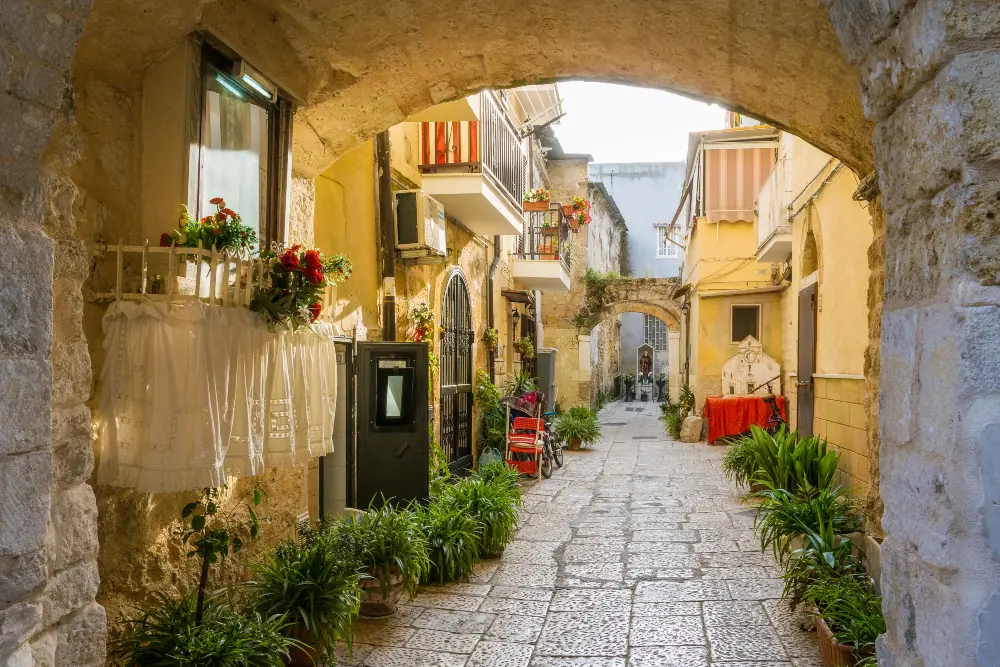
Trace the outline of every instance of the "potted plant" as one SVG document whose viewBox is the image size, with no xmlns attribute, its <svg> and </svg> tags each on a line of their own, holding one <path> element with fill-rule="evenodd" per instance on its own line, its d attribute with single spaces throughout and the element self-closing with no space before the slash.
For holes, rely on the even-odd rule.
<svg viewBox="0 0 1000 667">
<path fill-rule="evenodd" d="M 430 563 L 421 580 L 425 584 L 435 583 L 442 584 L 460 579 L 467 579 L 472 572 L 474 565 L 480 554 L 479 547 L 482 537 L 482 529 L 478 519 L 456 504 L 450 494 L 445 494 L 417 511 L 418 522 L 426 544 Z"/>
<path fill-rule="evenodd" d="M 523 395 L 537 390 L 537 386 L 534 379 L 529 372 L 521 370 L 509 379 L 505 387 L 505 396 L 519 397 Z"/>
<path fill-rule="evenodd" d="M 666 373 L 660 372 L 655 374 L 654 381 L 657 387 L 658 391 L 658 401 L 662 402 L 664 399 L 665 390 L 667 379 Z"/>
<path fill-rule="evenodd" d="M 881 598 L 874 591 L 871 581 L 866 577 L 847 576 L 843 577 L 825 577 L 818 580 L 807 589 L 804 599 L 814 606 L 814 617 L 819 642 L 820 664 L 824 667 L 876 666 L 875 649 L 875 639 L 886 630 L 881 607 Z"/>
<path fill-rule="evenodd" d="M 426 303 L 420 303 L 411 308 L 411 314 L 414 324 L 414 331 L 412 335 L 413 342 L 424 342 L 433 343 L 434 323 L 434 313 Z"/>
<path fill-rule="evenodd" d="M 475 518 L 479 525 L 479 536 L 478 551 L 483 558 L 499 558 L 508 543 L 512 539 L 518 523 L 518 509 L 522 502 L 515 486 L 512 490 L 506 480 L 492 472 L 492 467 L 500 467 L 515 472 L 500 461 L 486 466 L 487 478 L 477 474 L 464 479 L 449 488 L 447 501 L 460 510 Z"/>
<path fill-rule="evenodd" d="M 625 401 L 632 401 L 634 396 L 633 393 L 636 379 L 634 373 L 626 373 L 623 378 L 625 387 Z"/>
<path fill-rule="evenodd" d="M 564 442 L 568 442 L 570 451 L 578 451 L 584 446 L 588 446 L 596 442 L 601 437 L 601 429 L 595 414 L 588 408 L 584 406 L 577 406 L 572 408 L 566 413 L 558 418 L 555 425 L 556 433 Z"/>
<path fill-rule="evenodd" d="M 524 193 L 522 206 L 524 211 L 533 212 L 543 212 L 548 210 L 551 197 L 550 191 L 544 188 L 535 188 Z"/>
<path fill-rule="evenodd" d="M 571 230 L 576 231 L 582 226 L 590 223 L 592 219 L 590 213 L 591 203 L 583 197 L 574 197 L 572 204 L 569 205 L 570 209 L 566 214 L 569 219 L 569 225 Z"/>
<path fill-rule="evenodd" d="M 260 256 L 266 262 L 263 283 L 255 289 L 249 308 L 258 313 L 270 329 L 286 328 L 292 331 L 315 322 L 322 312 L 325 289 L 350 272 L 350 262 L 340 255 L 330 261 L 317 249 L 304 249 L 299 245 L 295 245 L 281 252 L 268 250 Z"/>
<path fill-rule="evenodd" d="M 514 342 L 513 345 L 514 349 L 525 359 L 533 359 L 535 356 L 535 350 L 533 340 L 529 337 L 525 336 Z"/>
<path fill-rule="evenodd" d="M 499 338 L 499 331 L 495 328 L 487 327 L 483 334 L 482 340 L 489 352 L 496 352 Z"/>
<path fill-rule="evenodd" d="M 360 607 L 360 554 L 354 533 L 347 531 L 314 531 L 306 529 L 300 533 L 299 539 L 279 546 L 261 562 L 253 565 L 254 579 L 247 584 L 256 599 L 256 609 L 263 617 L 284 616 L 288 623 L 285 633 L 303 643 L 305 647 L 292 650 L 289 665 L 310 667 L 329 655 L 337 640 L 344 640 L 351 646 L 352 626 Z"/>
<path fill-rule="evenodd" d="M 383 617 L 396 613 L 396 603 L 404 591 L 412 598 L 415 594 L 417 583 L 429 567 L 427 544 L 417 522 L 414 508 L 398 508 L 388 503 L 379 508 L 373 504 L 360 520 L 351 519 L 334 525 L 333 530 L 352 533 L 359 550 L 362 570 L 367 577 L 360 581 L 361 595 L 360 613 L 364 616 Z"/>
</svg>

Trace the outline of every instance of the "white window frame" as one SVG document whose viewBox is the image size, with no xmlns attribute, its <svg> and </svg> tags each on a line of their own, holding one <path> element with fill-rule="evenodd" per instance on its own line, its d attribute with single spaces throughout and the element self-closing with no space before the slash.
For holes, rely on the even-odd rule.
<svg viewBox="0 0 1000 667">
<path fill-rule="evenodd" d="M 657 259 L 675 259 L 679 257 L 679 249 L 676 243 L 676 231 L 668 237 L 666 233 L 669 225 L 664 224 L 654 225 L 657 234 L 656 249 L 656 255 Z"/>
<path fill-rule="evenodd" d="M 647 314 L 644 314 L 644 343 L 653 347 L 654 351 L 666 351 L 669 337 L 669 330 L 664 321 L 658 317 Z M 662 341 L 662 347 L 658 344 Z"/>
<path fill-rule="evenodd" d="M 757 335 L 754 336 L 757 341 L 762 343 L 762 304 L 758 303 L 736 303 L 730 305 L 730 343 L 739 345 L 743 339 L 737 340 L 733 340 L 734 311 L 736 307 L 745 308 L 757 308 Z"/>
</svg>

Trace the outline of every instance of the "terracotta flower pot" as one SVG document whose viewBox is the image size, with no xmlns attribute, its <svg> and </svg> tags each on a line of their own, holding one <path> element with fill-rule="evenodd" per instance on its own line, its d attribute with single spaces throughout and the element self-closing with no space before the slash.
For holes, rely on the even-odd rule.
<svg viewBox="0 0 1000 667">
<path fill-rule="evenodd" d="M 569 218 L 569 227 L 571 231 L 579 231 L 581 225 L 579 221 L 574 215 Z"/>
<path fill-rule="evenodd" d="M 306 645 L 302 648 L 294 648 L 290 651 L 287 663 L 290 667 L 315 667 L 319 662 L 319 658 L 323 651 L 323 647 L 322 642 L 317 642 L 309 632 L 304 628 L 300 626 L 296 626 L 289 635 Z"/>
<path fill-rule="evenodd" d="M 853 646 L 838 643 L 822 616 L 814 612 L 815 625 L 818 637 L 821 667 L 854 667 L 859 656 L 870 655 L 870 651 L 866 651 L 856 655 Z"/>
<path fill-rule="evenodd" d="M 381 582 L 378 578 L 365 579 L 360 582 L 361 596 L 360 615 L 368 617 L 377 618 L 389 616 L 396 612 L 396 605 L 404 590 L 403 577 L 395 572 L 391 572 L 389 584 L 383 594 Z"/>
<path fill-rule="evenodd" d="M 522 207 L 524 211 L 531 212 L 543 212 L 548 210 L 550 202 L 548 200 L 544 201 L 538 202 L 531 201 L 533 202 L 526 201 L 522 202 Z"/>
<path fill-rule="evenodd" d="M 570 451 L 580 451 L 582 447 L 582 441 L 580 437 L 575 437 L 570 439 L 569 448 Z"/>
<path fill-rule="evenodd" d="M 564 215 L 571 218 L 574 214 L 574 206 L 571 204 L 563 204 L 562 208 Z"/>
</svg>

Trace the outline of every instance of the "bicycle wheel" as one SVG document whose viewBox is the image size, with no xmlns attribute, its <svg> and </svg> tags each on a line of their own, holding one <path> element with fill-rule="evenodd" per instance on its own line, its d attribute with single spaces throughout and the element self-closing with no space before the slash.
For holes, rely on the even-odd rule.
<svg viewBox="0 0 1000 667">
<path fill-rule="evenodd" d="M 552 453 L 553 460 L 557 468 L 562 468 L 564 460 L 562 441 L 553 434 L 550 440 L 550 446 Z"/>
<path fill-rule="evenodd" d="M 553 470 L 551 449 L 548 443 L 544 443 L 543 448 L 541 467 L 541 476 L 546 479 L 551 478 Z"/>
</svg>

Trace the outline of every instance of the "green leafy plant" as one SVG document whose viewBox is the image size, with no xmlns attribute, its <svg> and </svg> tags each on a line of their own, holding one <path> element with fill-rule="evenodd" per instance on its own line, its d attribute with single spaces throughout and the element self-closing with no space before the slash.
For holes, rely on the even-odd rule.
<svg viewBox="0 0 1000 667">
<path fill-rule="evenodd" d="M 482 339 L 484 344 L 490 352 L 494 352 L 497 350 L 499 338 L 499 331 L 495 328 L 487 327 L 484 332 Z"/>
<path fill-rule="evenodd" d="M 137 619 L 125 621 L 123 633 L 109 644 L 110 656 L 128 667 L 148 667 L 154 665 L 186 667 L 282 667 L 290 657 L 292 649 L 302 648 L 302 644 L 289 636 L 289 623 L 283 615 L 264 616 L 258 613 L 241 613 L 216 596 L 199 602 L 194 591 L 177 598 L 153 590 L 150 604 Z"/>
<path fill-rule="evenodd" d="M 474 395 L 477 406 L 481 412 L 486 412 L 500 409 L 501 404 L 502 392 L 492 380 L 486 371 L 481 370 L 477 371 L 476 380 L 474 388 Z"/>
<path fill-rule="evenodd" d="M 544 188 L 535 188 L 525 192 L 523 196 L 523 202 L 546 202 L 550 201 L 551 197 L 550 191 Z"/>
<path fill-rule="evenodd" d="M 788 433 L 783 426 L 773 436 L 756 426 L 751 426 L 751 435 L 756 442 L 759 471 L 753 481 L 759 482 L 771 489 L 780 489 L 801 495 L 812 493 L 819 489 L 830 488 L 839 463 L 840 454 L 835 450 L 828 451 L 826 442 L 814 437 L 800 439 L 794 431 Z"/>
<path fill-rule="evenodd" d="M 566 443 L 578 437 L 582 445 L 587 446 L 592 445 L 600 439 L 602 431 L 596 416 L 586 406 L 579 410 L 582 406 L 572 407 L 568 413 L 557 418 L 555 425 L 556 434 Z"/>
<path fill-rule="evenodd" d="M 854 544 L 848 539 L 836 533 L 832 520 L 820 526 L 820 531 L 808 531 L 803 534 L 803 546 L 792 551 L 785 564 L 786 570 L 783 576 L 785 583 L 782 598 L 790 600 L 793 609 L 803 598 L 808 588 L 814 583 L 824 578 L 847 577 L 866 578 L 864 564 L 855 554 Z"/>
<path fill-rule="evenodd" d="M 685 383 L 681 388 L 679 396 L 679 405 L 682 418 L 688 416 L 694 412 L 695 406 L 695 394 L 690 384 Z"/>
<path fill-rule="evenodd" d="M 885 620 L 882 613 L 881 597 L 876 594 L 870 580 L 857 577 L 826 577 L 818 579 L 807 588 L 802 600 L 814 604 L 839 643 L 855 647 L 856 666 L 873 666 L 877 664 L 875 653 L 875 642 L 878 636 L 886 632 Z"/>
<path fill-rule="evenodd" d="M 430 565 L 422 578 L 423 583 L 444 583 L 462 578 L 467 578 L 472 572 L 474 564 L 479 556 L 479 545 L 481 541 L 481 526 L 477 518 L 455 505 L 450 498 L 445 497 L 420 508 L 417 512 L 418 521 L 427 545 Z"/>
<path fill-rule="evenodd" d="M 253 565 L 254 579 L 247 584 L 256 597 L 256 608 L 264 618 L 283 614 L 289 623 L 285 632 L 301 639 L 322 654 L 328 654 L 337 640 L 343 639 L 350 645 L 352 638 L 352 623 L 359 613 L 360 599 L 359 580 L 361 576 L 360 549 L 354 533 L 349 531 L 313 531 L 305 530 L 296 541 L 290 541 L 277 547 L 260 563 Z"/>
<path fill-rule="evenodd" d="M 661 404 L 661 419 L 664 423 L 666 432 L 673 438 L 679 438 L 683 420 L 680 403 L 671 403 L 668 401 Z"/>
<path fill-rule="evenodd" d="M 757 459 L 757 443 L 753 437 L 745 435 L 736 438 L 731 442 L 721 463 L 721 468 L 724 475 L 739 486 L 744 487 L 749 487 L 752 480 L 759 470 Z"/>
<path fill-rule="evenodd" d="M 852 502 L 837 488 L 825 488 L 807 496 L 798 496 L 781 489 L 771 490 L 761 493 L 764 499 L 757 511 L 754 528 L 760 538 L 762 551 L 771 548 L 776 557 L 784 562 L 790 550 L 791 540 L 800 535 L 811 533 L 820 533 L 828 525 L 836 535 L 860 531 L 864 521 Z"/>
<path fill-rule="evenodd" d="M 188 558 L 197 557 L 201 559 L 201 570 L 197 593 L 195 621 L 201 622 L 208 583 L 210 566 L 241 550 L 245 538 L 256 539 L 259 533 L 260 523 L 254 507 L 259 506 L 265 494 L 257 488 L 249 490 L 228 512 L 220 513 L 220 507 L 228 491 L 228 484 L 215 488 L 204 489 L 202 498 L 184 506 L 180 515 L 185 524 L 181 532 L 182 542 L 191 545 L 192 549 L 187 554 Z"/>
<path fill-rule="evenodd" d="M 537 386 L 533 377 L 526 371 L 520 371 L 510 379 L 507 383 L 504 390 L 505 396 L 522 396 L 530 392 L 537 390 Z"/>
<path fill-rule="evenodd" d="M 520 507 L 521 501 L 519 490 L 519 472 L 502 461 L 493 461 L 489 463 L 480 465 L 474 475 L 477 478 L 487 483 L 495 484 L 516 498 L 517 505 Z"/>
<path fill-rule="evenodd" d="M 426 303 L 420 303 L 412 307 L 410 314 L 414 324 L 414 330 L 412 336 L 413 342 L 424 342 L 433 343 L 434 326 L 435 318 L 434 313 Z"/>
<path fill-rule="evenodd" d="M 210 249 L 214 246 L 219 253 L 227 252 L 231 256 L 238 256 L 249 258 L 256 247 L 258 240 L 256 232 L 253 228 L 243 225 L 241 215 L 226 207 L 225 201 L 220 197 L 215 197 L 209 202 L 217 208 L 215 213 L 205 216 L 199 221 L 192 218 L 186 207 L 182 205 L 178 223 L 178 227 L 160 236 L 160 247 L 169 247 L 175 244 L 179 247 Z"/>
<path fill-rule="evenodd" d="M 398 508 L 388 502 L 379 507 L 373 503 L 360 521 L 350 519 L 333 524 L 330 529 L 339 532 L 351 533 L 357 546 L 362 570 L 367 576 L 379 580 L 383 597 L 387 596 L 393 573 L 401 576 L 411 599 L 415 595 L 417 582 L 425 576 L 430 566 L 427 543 L 415 510 L 412 506 Z"/>
<path fill-rule="evenodd" d="M 479 535 L 478 550 L 481 555 L 492 556 L 500 554 L 513 537 L 518 525 L 518 515 L 517 510 L 521 502 L 520 496 L 515 490 L 513 494 L 503 478 L 496 477 L 491 481 L 484 480 L 481 476 L 471 476 L 460 481 L 449 489 L 448 502 L 454 507 L 475 518 L 479 525 Z"/>
<path fill-rule="evenodd" d="M 530 337 L 525 336 L 514 342 L 513 347 L 524 359 L 533 359 L 535 356 L 535 349 L 533 341 Z"/>
<path fill-rule="evenodd" d="M 601 312 L 613 302 L 615 297 L 611 288 L 616 281 L 623 277 L 615 271 L 604 273 L 588 267 L 585 276 L 586 293 L 584 306 L 574 317 L 574 325 L 581 328 L 592 328 L 600 318 Z"/>
</svg>

